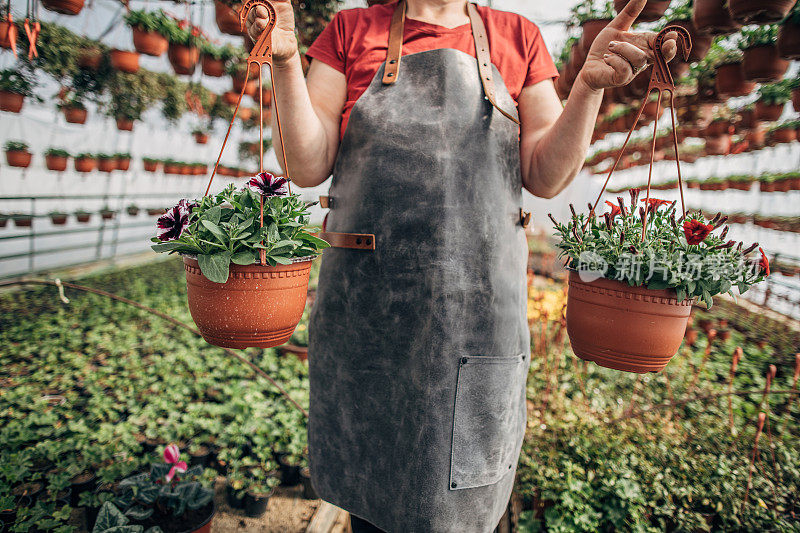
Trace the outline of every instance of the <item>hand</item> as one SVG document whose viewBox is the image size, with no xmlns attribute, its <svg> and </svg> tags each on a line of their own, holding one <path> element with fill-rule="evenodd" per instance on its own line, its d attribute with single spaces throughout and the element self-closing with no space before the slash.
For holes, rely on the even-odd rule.
<svg viewBox="0 0 800 533">
<path fill-rule="evenodd" d="M 297 40 L 294 32 L 295 26 L 294 14 L 291 2 L 287 0 L 270 0 L 276 11 L 277 22 L 272 32 L 272 44 L 273 62 L 279 65 L 286 63 L 298 54 Z M 247 35 L 255 42 L 260 37 L 268 22 L 268 10 L 262 6 L 256 6 L 255 9 L 251 9 L 246 20 Z"/>
<path fill-rule="evenodd" d="M 597 37 L 591 47 L 579 76 L 591 89 L 598 90 L 627 85 L 643 70 L 654 61 L 654 45 L 657 33 L 651 32 L 629 32 L 630 28 L 643 9 L 647 0 L 630 0 L 626 6 Z M 662 47 L 662 53 L 666 61 L 670 62 L 676 55 L 678 47 L 676 32 L 668 33 Z"/>
</svg>

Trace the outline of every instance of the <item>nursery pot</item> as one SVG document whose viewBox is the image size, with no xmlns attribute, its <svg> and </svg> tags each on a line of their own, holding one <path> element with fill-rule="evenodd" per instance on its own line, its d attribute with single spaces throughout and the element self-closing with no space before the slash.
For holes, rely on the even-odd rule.
<svg viewBox="0 0 800 533">
<path fill-rule="evenodd" d="M 115 159 L 116 169 L 124 171 L 128 171 L 130 167 L 130 158 L 124 157 L 125 158 L 119 157 Z"/>
<path fill-rule="evenodd" d="M 288 341 L 302 316 L 308 287 L 311 259 L 296 262 L 289 265 L 266 266 L 256 265 L 243 266 L 231 264 L 228 281 L 220 284 L 209 281 L 201 272 L 197 260 L 189 257 L 184 257 L 190 312 L 202 335 L 210 344 L 230 348 L 260 347 L 265 348 L 278 346 Z"/>
<path fill-rule="evenodd" d="M 319 498 L 311 482 L 310 469 L 306 467 L 302 468 L 300 472 L 303 489 L 303 498 L 311 500 L 319 499 Z"/>
<path fill-rule="evenodd" d="M 134 122 L 132 119 L 121 117 L 116 119 L 116 125 L 118 130 L 123 131 L 132 131 Z"/>
<path fill-rule="evenodd" d="M 122 72 L 129 73 L 136 73 L 139 69 L 139 54 L 136 52 L 115 49 L 110 52 L 110 61 L 113 68 Z"/>
<path fill-rule="evenodd" d="M 712 35 L 723 35 L 731 33 L 737 30 L 741 26 L 737 22 L 733 20 L 725 5 L 726 0 L 695 0 L 693 6 L 693 22 L 700 33 Z"/>
<path fill-rule="evenodd" d="M 266 494 L 253 494 L 248 491 L 244 496 L 243 503 L 245 515 L 252 518 L 262 517 L 266 512 L 269 500 L 274 491 L 271 491 Z"/>
<path fill-rule="evenodd" d="M 209 139 L 209 135 L 204 133 L 194 133 L 194 138 L 196 143 L 199 144 L 207 144 Z"/>
<path fill-rule="evenodd" d="M 115 217 L 115 212 L 113 211 L 108 210 L 104 210 L 100 212 L 100 213 L 103 220 L 111 220 Z"/>
<path fill-rule="evenodd" d="M 93 171 L 96 167 L 96 160 L 93 158 L 76 158 L 74 161 L 74 167 L 77 172 L 86 173 Z"/>
<path fill-rule="evenodd" d="M 98 169 L 99 171 L 109 173 L 116 170 L 116 160 L 113 158 L 101 158 L 97 160 Z"/>
<path fill-rule="evenodd" d="M 79 67 L 92 70 L 98 70 L 100 66 L 102 58 L 102 54 L 97 50 L 93 50 L 85 50 L 81 52 L 77 59 L 77 63 Z"/>
<path fill-rule="evenodd" d="M 62 172 L 66 170 L 68 162 L 68 158 L 65 156 L 51 155 L 47 155 L 45 158 L 47 169 L 53 171 Z"/>
<path fill-rule="evenodd" d="M 159 162 L 157 161 L 143 161 L 143 166 L 145 171 L 150 172 L 155 172 L 158 170 Z"/>
<path fill-rule="evenodd" d="M 199 52 L 196 47 L 178 44 L 174 43 L 170 43 L 168 49 L 168 58 L 176 74 L 181 75 L 192 75 L 199 60 Z"/>
<path fill-rule="evenodd" d="M 755 82 L 768 82 L 781 80 L 789 66 L 789 61 L 780 57 L 777 46 L 773 44 L 759 45 L 746 49 L 743 54 L 743 62 L 742 66 L 745 79 Z"/>
<path fill-rule="evenodd" d="M 65 107 L 62 109 L 64 114 L 66 122 L 76 124 L 83 124 L 86 122 L 88 114 L 87 110 L 85 108 L 75 107 Z"/>
<path fill-rule="evenodd" d="M 68 215 L 64 214 L 52 214 L 54 215 L 50 215 L 50 217 L 52 224 L 57 225 L 65 225 L 67 221 L 68 217 Z"/>
<path fill-rule="evenodd" d="M 233 509 L 244 509 L 244 496 L 240 497 L 237 497 L 235 489 L 228 483 L 226 486 L 226 504 Z"/>
<path fill-rule="evenodd" d="M 716 87 L 718 93 L 733 97 L 737 97 L 749 95 L 755 88 L 755 83 L 746 79 L 741 62 L 718 65 L 716 72 Z"/>
<path fill-rule="evenodd" d="M 6 157 L 8 165 L 13 167 L 26 168 L 31 164 L 32 159 L 32 155 L 30 152 L 23 150 L 11 150 L 6 152 Z"/>
<path fill-rule="evenodd" d="M 582 359 L 594 362 L 601 366 L 624 371 L 640 373 L 661 371 L 679 349 L 685 333 L 692 306 L 692 300 L 678 301 L 673 290 L 649 290 L 644 287 L 631 287 L 626 284 L 602 278 L 589 282 L 583 282 L 577 272 L 571 271 L 569 277 L 569 286 L 566 317 L 568 333 L 573 351 Z"/>
<path fill-rule="evenodd" d="M 636 20 L 635 23 L 648 22 L 652 22 L 657 20 L 663 16 L 670 4 L 670 0 L 648 0 L 641 13 Z M 620 13 L 630 1 L 628 0 L 614 0 L 614 7 L 616 12 Z"/>
<path fill-rule="evenodd" d="M 7 20 L 3 20 L 5 21 L 0 21 L 0 48 L 4 48 L 8 49 L 12 48 L 12 39 L 9 33 L 12 23 Z"/>
<path fill-rule="evenodd" d="M 611 19 L 596 19 L 594 20 L 588 20 L 581 25 L 582 33 L 579 43 L 585 54 L 590 48 L 594 41 L 599 34 L 611 21 Z"/>
<path fill-rule="evenodd" d="M 675 20 L 671 21 L 666 25 L 673 25 L 685 28 L 690 33 L 692 44 L 692 49 L 689 58 L 689 63 L 700 61 L 706 56 L 712 43 L 713 38 L 707 35 L 701 35 L 691 18 L 686 20 Z"/>
<path fill-rule="evenodd" d="M 797 140 L 797 135 L 794 129 L 790 128 L 780 128 L 782 129 L 773 130 L 770 134 L 773 140 L 777 143 L 789 143 L 793 142 Z"/>
<path fill-rule="evenodd" d="M 158 32 L 152 31 L 148 31 L 138 27 L 132 27 L 133 43 L 136 51 L 142 54 L 158 57 L 168 50 L 168 42 L 166 38 Z"/>
<path fill-rule="evenodd" d="M 756 119 L 771 122 L 777 121 L 782 115 L 785 104 L 782 103 L 778 104 L 768 104 L 762 101 L 757 101 L 755 105 Z"/>
<path fill-rule="evenodd" d="M 201 62 L 202 72 L 206 75 L 213 77 L 222 77 L 225 73 L 225 66 L 223 61 L 208 55 L 204 54 L 201 57 Z"/>
<path fill-rule="evenodd" d="M 218 1 L 215 1 L 215 17 L 218 28 L 223 33 L 236 36 L 242 35 L 238 12 L 232 8 Z"/>
<path fill-rule="evenodd" d="M 779 54 L 782 58 L 794 60 L 800 59 L 800 25 L 792 22 L 784 22 L 779 29 L 777 44 Z"/>
<path fill-rule="evenodd" d="M 29 215 L 17 215 L 12 217 L 15 227 L 31 227 L 32 223 L 33 217 Z"/>
<path fill-rule="evenodd" d="M 84 0 L 42 0 L 42 5 L 48 10 L 67 15 L 77 15 L 82 11 L 84 4 Z"/>
<path fill-rule="evenodd" d="M 245 78 L 244 72 L 243 73 L 232 76 L 233 84 L 233 90 L 237 95 L 237 100 L 239 95 L 242 91 L 243 86 L 244 88 L 244 94 L 253 97 L 256 93 L 258 89 L 258 81 L 251 76 L 248 80 L 245 88 Z"/>
<path fill-rule="evenodd" d="M 0 110 L 9 112 L 18 113 L 21 111 L 24 101 L 25 95 L 4 90 L 0 90 Z"/>
<path fill-rule="evenodd" d="M 125 209 L 128 215 L 133 217 L 138 216 L 140 210 L 138 207 L 132 206 Z"/>
<path fill-rule="evenodd" d="M 752 24 L 767 24 L 781 21 L 787 15 L 789 11 L 794 5 L 796 0 L 728 0 L 728 8 L 733 19 L 741 23 Z"/>
<path fill-rule="evenodd" d="M 89 213 L 78 213 L 77 215 L 76 213 L 76 218 L 79 223 L 87 223 L 89 222 L 91 218 L 91 214 Z M 73 487 L 73 491 L 74 493 L 74 489 Z"/>
</svg>

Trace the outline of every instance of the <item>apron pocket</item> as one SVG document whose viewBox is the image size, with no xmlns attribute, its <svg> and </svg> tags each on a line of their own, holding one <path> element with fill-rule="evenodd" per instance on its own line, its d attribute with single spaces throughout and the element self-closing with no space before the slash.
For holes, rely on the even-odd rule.
<svg viewBox="0 0 800 533">
<path fill-rule="evenodd" d="M 494 484 L 513 469 L 516 461 L 515 454 L 525 422 L 524 404 L 525 354 L 510 357 L 498 357 L 476 356 L 462 357 L 458 372 L 451 455 L 450 489 L 456 490 L 479 487 Z"/>
</svg>

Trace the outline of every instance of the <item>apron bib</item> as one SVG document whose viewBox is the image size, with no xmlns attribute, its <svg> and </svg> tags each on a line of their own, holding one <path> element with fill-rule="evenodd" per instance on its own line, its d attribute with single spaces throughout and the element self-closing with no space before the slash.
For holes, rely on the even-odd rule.
<svg viewBox="0 0 800 533">
<path fill-rule="evenodd" d="M 381 66 L 370 86 L 354 106 L 333 173 L 326 231 L 374 236 L 374 249 L 330 248 L 323 255 L 316 299 L 310 318 L 309 357 L 310 387 L 309 453 L 313 484 L 320 497 L 391 533 L 492 532 L 504 512 L 510 496 L 526 423 L 525 385 L 530 355 L 526 285 L 527 243 L 520 219 L 521 195 L 518 126 L 492 105 L 516 111 L 498 70 L 487 61 L 498 90 L 487 100 L 476 57 L 449 48 L 405 55 L 391 83 L 384 82 L 388 62 Z"/>
</svg>

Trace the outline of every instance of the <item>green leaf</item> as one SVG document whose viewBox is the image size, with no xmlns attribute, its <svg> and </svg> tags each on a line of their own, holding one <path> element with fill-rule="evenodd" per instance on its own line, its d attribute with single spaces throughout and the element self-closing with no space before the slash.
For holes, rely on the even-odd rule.
<svg viewBox="0 0 800 533">
<path fill-rule="evenodd" d="M 111 502 L 105 502 L 99 510 L 95 524 L 91 533 L 100 533 L 105 532 L 114 527 L 127 525 L 129 523 L 129 519 Z"/>
<path fill-rule="evenodd" d="M 292 259 L 288 257 L 284 256 L 273 256 L 271 255 L 267 257 L 271 259 L 272 259 L 276 262 L 283 265 L 288 265 L 292 263 Z"/>
<path fill-rule="evenodd" d="M 227 282 L 229 274 L 229 267 L 231 260 L 231 253 L 226 251 L 213 254 L 204 254 L 198 255 L 198 263 L 202 273 L 209 280 L 216 283 L 223 283 Z"/>
<path fill-rule="evenodd" d="M 202 225 L 207 229 L 218 239 L 220 243 L 226 243 L 227 237 L 225 233 L 221 229 L 218 225 L 208 220 L 201 220 Z"/>
<path fill-rule="evenodd" d="M 186 247 L 186 244 L 178 241 L 173 241 L 169 242 L 164 242 L 157 244 L 151 245 L 151 249 L 156 252 L 159 253 L 174 251 L 175 250 Z"/>
<path fill-rule="evenodd" d="M 231 256 L 231 262 L 238 265 L 251 265 L 255 263 L 256 259 L 255 253 L 249 250 L 245 250 L 236 253 Z"/>
<path fill-rule="evenodd" d="M 219 224 L 221 218 L 222 212 L 222 206 L 215 206 L 206 211 L 202 216 L 202 220 L 206 220 L 215 224 Z"/>
<path fill-rule="evenodd" d="M 330 247 L 330 244 L 324 240 L 315 236 L 303 232 L 298 235 L 298 238 L 302 240 L 313 245 L 318 249 L 324 249 Z"/>
</svg>

